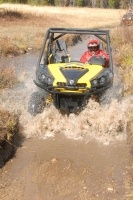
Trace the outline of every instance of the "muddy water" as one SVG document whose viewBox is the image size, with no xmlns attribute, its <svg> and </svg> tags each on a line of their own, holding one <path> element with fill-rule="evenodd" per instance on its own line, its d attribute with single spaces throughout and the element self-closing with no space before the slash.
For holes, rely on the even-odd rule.
<svg viewBox="0 0 133 200">
<path fill-rule="evenodd" d="M 133 97 L 123 99 L 119 102 L 114 100 L 110 106 L 100 107 L 99 104 L 91 100 L 84 111 L 78 115 L 72 114 L 69 116 L 63 116 L 52 106 L 45 109 L 43 113 L 33 117 L 27 112 L 27 104 L 29 96 L 36 88 L 33 83 L 34 72 L 37 59 L 36 55 L 28 55 L 18 58 L 11 58 L 1 61 L 1 66 L 13 66 L 20 81 L 20 82 L 15 88 L 1 91 L 0 103 L 2 107 L 20 114 L 20 122 L 23 128 L 22 131 L 26 138 L 22 145 L 18 150 L 15 157 L 5 165 L 5 166 L 0 172 L 0 192 L 1 200 L 13 200 L 17 199 L 28 200 L 63 200 L 61 199 L 70 200 L 76 199 L 79 200 L 120 200 L 125 199 L 125 194 L 128 193 L 128 168 L 130 160 L 130 150 L 127 144 L 127 132 L 128 114 L 133 110 Z"/>
<path fill-rule="evenodd" d="M 73 199 L 82 200 L 94 199 L 99 200 L 119 200 L 124 199 L 126 189 L 128 170 L 126 167 L 128 164 L 128 150 L 124 141 L 107 146 L 102 145 L 92 141 L 87 144 L 81 141 L 76 141 L 68 139 L 62 136 L 58 136 L 51 139 L 43 140 L 35 138 L 29 139 L 24 142 L 22 147 L 18 149 L 16 156 L 14 159 L 8 162 L 1 172 L 0 179 L 0 188 L 1 200 L 9 200 L 13 199 L 28 200 L 30 199 L 35 200 L 60 200 L 64 199 L 69 200 Z"/>
<path fill-rule="evenodd" d="M 1 106 L 9 110 L 17 112 L 21 112 L 27 109 L 27 102 L 30 95 L 35 89 L 36 87 L 33 82 L 34 76 L 35 68 L 37 61 L 37 56 L 35 55 L 27 55 L 29 54 L 14 58 L 2 58 L 0 63 L 0 67 L 4 67 L 7 68 L 9 67 L 13 69 L 19 81 L 19 83 L 12 89 L 1 90 L 1 96 L 0 100 Z"/>
</svg>

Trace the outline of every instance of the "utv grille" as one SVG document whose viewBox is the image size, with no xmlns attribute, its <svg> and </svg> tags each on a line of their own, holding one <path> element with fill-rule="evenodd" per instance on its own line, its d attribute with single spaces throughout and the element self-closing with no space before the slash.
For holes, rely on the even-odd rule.
<svg viewBox="0 0 133 200">
<path fill-rule="evenodd" d="M 82 67 L 72 66 L 68 66 L 63 68 L 65 69 L 68 70 L 66 69 L 72 70 L 76 70 L 74 69 L 79 70 L 84 70 L 86 69 Z"/>
<path fill-rule="evenodd" d="M 57 82 L 57 86 L 61 86 L 59 87 L 63 86 L 66 86 L 66 83 L 64 82 Z"/>
<path fill-rule="evenodd" d="M 85 83 L 77 83 L 76 86 L 81 87 L 86 87 L 88 85 Z"/>
<path fill-rule="evenodd" d="M 64 82 L 57 82 L 57 86 L 62 87 L 64 87 L 68 85 Z M 81 87 L 86 87 L 88 85 L 85 83 L 76 83 L 76 85 L 74 86 Z"/>
</svg>

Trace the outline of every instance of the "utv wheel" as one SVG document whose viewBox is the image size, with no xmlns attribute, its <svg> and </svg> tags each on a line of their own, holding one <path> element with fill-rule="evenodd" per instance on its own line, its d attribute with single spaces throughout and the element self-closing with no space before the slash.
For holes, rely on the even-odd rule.
<svg viewBox="0 0 133 200">
<path fill-rule="evenodd" d="M 44 94 L 38 93 L 40 92 L 36 92 L 32 93 L 32 94 L 29 100 L 28 105 L 28 112 L 32 115 L 34 116 L 38 114 L 38 113 L 42 113 L 46 104 L 45 99 L 45 98 Z"/>
</svg>

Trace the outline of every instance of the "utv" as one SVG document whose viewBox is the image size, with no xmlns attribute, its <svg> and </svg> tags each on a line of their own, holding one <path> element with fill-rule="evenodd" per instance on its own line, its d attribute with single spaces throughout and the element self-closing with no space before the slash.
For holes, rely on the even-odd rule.
<svg viewBox="0 0 133 200">
<path fill-rule="evenodd" d="M 36 79 L 34 82 L 39 90 L 31 94 L 28 105 L 28 110 L 33 116 L 37 114 L 42 112 L 47 105 L 52 103 L 57 109 L 66 113 L 77 113 L 84 109 L 90 98 L 95 97 L 99 99 L 106 89 L 112 86 L 113 80 L 113 67 L 110 42 L 109 30 L 86 29 L 68 28 L 51 28 L 47 30 L 42 47 L 38 61 L 36 69 Z M 102 49 L 106 49 L 109 55 L 109 66 L 106 68 L 102 67 L 105 61 L 102 57 L 93 57 L 89 62 L 85 64 L 80 62 L 80 57 L 87 49 L 87 42 L 90 37 L 94 37 L 100 39 L 100 45 Z M 68 42 L 70 38 L 73 38 L 74 44 L 67 49 L 67 45 L 66 42 Z M 80 47 L 84 45 L 84 50 Z"/>
<path fill-rule="evenodd" d="M 133 25 L 133 14 L 130 10 L 130 12 L 127 12 L 127 13 L 123 15 L 122 20 L 122 25 L 126 26 L 130 26 Z"/>
</svg>

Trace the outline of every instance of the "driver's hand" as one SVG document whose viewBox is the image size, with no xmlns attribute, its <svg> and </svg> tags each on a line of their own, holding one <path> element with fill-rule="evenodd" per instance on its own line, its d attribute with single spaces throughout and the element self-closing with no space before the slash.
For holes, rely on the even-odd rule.
<svg viewBox="0 0 133 200">
<path fill-rule="evenodd" d="M 106 58 L 103 54 L 102 58 L 106 60 Z"/>
</svg>

